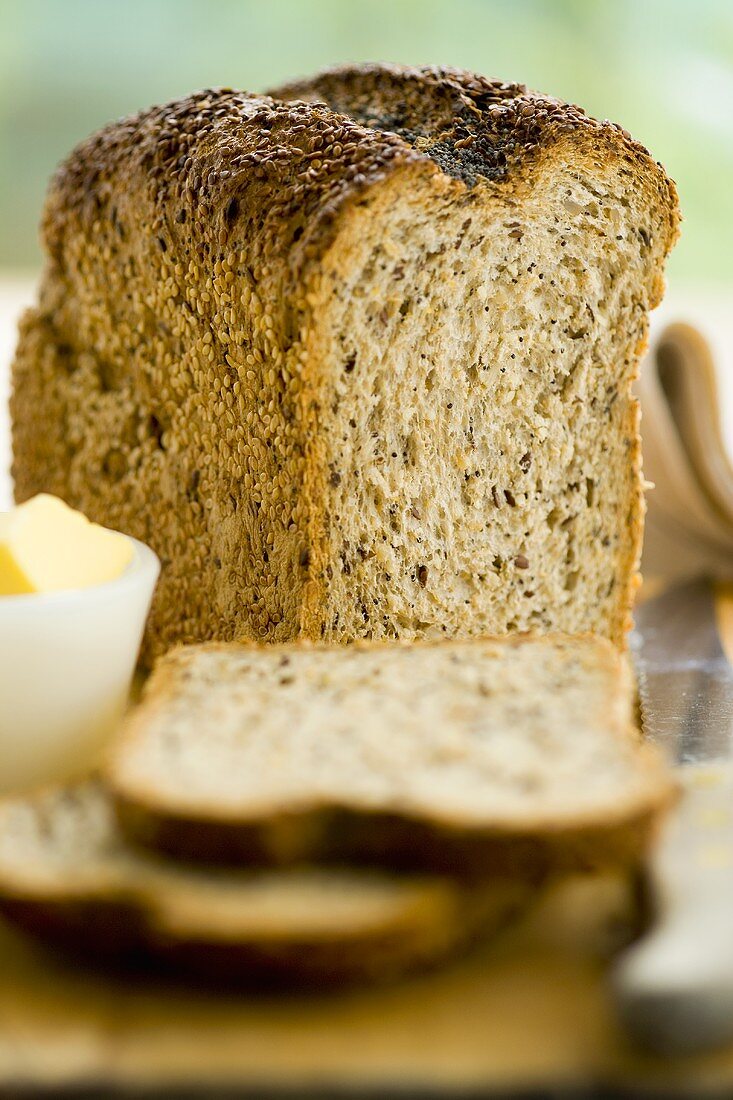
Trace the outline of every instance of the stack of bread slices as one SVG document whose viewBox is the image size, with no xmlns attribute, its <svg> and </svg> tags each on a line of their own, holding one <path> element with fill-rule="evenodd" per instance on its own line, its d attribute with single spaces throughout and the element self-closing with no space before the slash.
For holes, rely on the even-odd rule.
<svg viewBox="0 0 733 1100">
<path fill-rule="evenodd" d="M 42 225 L 47 261 L 38 304 L 23 320 L 12 394 L 16 496 L 52 491 L 99 522 L 149 541 L 164 563 L 142 656 L 155 671 L 100 771 L 69 786 L 7 801 L 0 808 L 0 906 L 12 917 L 55 940 L 120 956 L 141 955 L 206 975 L 323 983 L 387 977 L 436 961 L 503 921 L 546 878 L 572 870 L 639 867 L 673 791 L 665 766 L 638 733 L 625 642 L 637 577 L 643 510 L 637 407 L 630 390 L 679 220 L 675 190 L 659 165 L 621 129 L 547 96 L 457 70 L 372 65 L 335 70 L 259 97 L 221 89 L 203 92 L 111 125 L 75 149 L 52 181 Z"/>
</svg>

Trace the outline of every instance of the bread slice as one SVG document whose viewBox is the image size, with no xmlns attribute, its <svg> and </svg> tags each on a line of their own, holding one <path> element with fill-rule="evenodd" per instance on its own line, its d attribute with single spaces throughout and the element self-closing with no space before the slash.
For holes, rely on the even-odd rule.
<svg viewBox="0 0 733 1100">
<path fill-rule="evenodd" d="M 132 851 L 121 838 L 106 791 L 97 781 L 88 781 L 30 798 L 11 799 L 0 804 L 0 910 L 22 926 L 82 954 L 142 961 L 149 955 L 175 967 L 207 978 L 245 981 L 337 983 L 366 978 L 384 979 L 440 961 L 481 933 L 495 929 L 530 896 L 527 884 L 506 879 L 474 890 L 445 878 L 405 876 L 337 868 L 227 872 L 181 866 Z"/>
<path fill-rule="evenodd" d="M 150 542 L 164 562 L 145 649 L 148 657 L 177 642 L 242 638 L 271 641 L 445 636 L 591 630 L 620 642 L 626 631 L 641 539 L 642 503 L 637 406 L 629 390 L 646 337 L 648 312 L 661 298 L 663 262 L 678 233 L 676 190 L 659 165 L 619 127 L 526 88 L 453 69 L 353 67 L 278 91 L 277 96 L 328 102 L 288 102 L 221 89 L 203 91 L 109 126 L 77 147 L 53 178 L 42 221 L 46 263 L 38 304 L 23 321 L 13 376 L 13 470 L 17 500 L 52 491 L 100 522 Z"/>
<path fill-rule="evenodd" d="M 642 744 L 630 718 L 633 694 L 626 663 L 607 641 L 590 637 L 412 643 L 360 643 L 347 647 L 210 645 L 178 649 L 161 661 L 111 756 L 108 773 L 125 831 L 138 843 L 189 858 L 265 864 L 351 859 L 407 868 L 476 875 L 545 873 L 550 870 L 632 864 L 642 859 L 660 813 L 671 797 L 671 780 L 653 748 Z"/>
</svg>

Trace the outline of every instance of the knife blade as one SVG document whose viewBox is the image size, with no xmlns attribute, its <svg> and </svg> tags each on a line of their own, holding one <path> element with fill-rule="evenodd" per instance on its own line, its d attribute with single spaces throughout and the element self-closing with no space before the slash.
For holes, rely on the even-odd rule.
<svg viewBox="0 0 733 1100">
<path fill-rule="evenodd" d="M 638 1040 L 659 1053 L 689 1053 L 713 1047 L 733 1038 L 733 671 L 723 649 L 716 619 L 715 592 L 711 582 L 700 580 L 674 588 L 639 606 L 631 647 L 637 671 L 644 733 L 662 747 L 675 764 L 681 796 L 664 829 L 650 868 L 656 918 L 651 930 L 621 956 L 612 975 L 612 989 L 620 1017 Z"/>
</svg>

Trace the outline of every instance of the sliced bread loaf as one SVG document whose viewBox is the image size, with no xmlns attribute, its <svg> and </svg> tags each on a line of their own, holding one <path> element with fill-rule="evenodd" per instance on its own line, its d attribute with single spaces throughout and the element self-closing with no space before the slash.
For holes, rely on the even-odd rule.
<svg viewBox="0 0 733 1100">
<path fill-rule="evenodd" d="M 671 798 L 670 778 L 653 748 L 642 744 L 632 724 L 632 687 L 626 662 L 605 639 L 556 637 L 403 644 L 358 643 L 349 647 L 210 645 L 177 649 L 160 662 L 110 759 L 109 778 L 126 832 L 138 842 L 182 856 L 271 864 L 348 858 L 416 868 L 477 874 L 543 872 L 550 868 L 632 863 L 642 857 L 660 812 Z"/>
<path fill-rule="evenodd" d="M 147 637 L 147 657 L 177 641 L 404 638 L 588 629 L 620 641 L 627 627 L 641 538 L 642 500 L 637 408 L 629 390 L 646 337 L 648 312 L 661 298 L 663 264 L 678 232 L 675 188 L 647 152 L 620 128 L 527 88 L 456 70 L 365 66 L 329 73 L 259 98 L 226 89 L 208 90 L 113 124 L 80 145 L 54 176 L 42 220 L 46 265 L 38 305 L 24 320 L 14 370 L 12 403 L 15 489 L 20 501 L 40 491 L 54 492 L 96 520 L 149 541 L 162 558 L 163 570 Z"/>
<path fill-rule="evenodd" d="M 92 780 L 32 798 L 12 799 L 0 804 L 0 910 L 24 927 L 80 953 L 119 957 L 120 961 L 151 953 L 162 961 L 210 978 L 296 982 L 337 983 L 363 978 L 384 979 L 441 960 L 475 936 L 495 928 L 529 896 L 527 885 L 506 879 L 472 891 L 445 878 L 411 877 L 336 868 L 237 872 L 195 870 L 131 851 L 120 836 L 106 792 Z"/>
</svg>

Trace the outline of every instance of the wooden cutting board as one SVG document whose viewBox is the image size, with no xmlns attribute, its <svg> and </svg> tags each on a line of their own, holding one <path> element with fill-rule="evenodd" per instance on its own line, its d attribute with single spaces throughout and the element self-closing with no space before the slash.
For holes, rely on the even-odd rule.
<svg viewBox="0 0 733 1100">
<path fill-rule="evenodd" d="M 549 889 L 509 930 L 450 967 L 387 988 L 326 996 L 273 996 L 217 995 L 144 980 L 128 982 L 69 965 L 0 924 L 0 1095 L 83 1095 L 165 1095 L 210 1098 L 224 1091 L 227 1096 L 350 1097 L 446 1097 L 565 1094 L 601 1086 L 614 1090 L 662 1089 L 664 1095 L 701 1096 L 704 1087 L 733 1088 L 733 1050 L 705 1058 L 672 1062 L 648 1058 L 632 1049 L 613 1017 L 605 980 L 608 952 L 626 933 L 633 908 L 630 884 L 619 878 L 577 877 Z"/>
<path fill-rule="evenodd" d="M 310 998 L 223 996 L 111 979 L 67 965 L 0 925 L 0 1080 L 74 1084 L 199 1085 L 202 1092 L 218 1083 L 277 1088 L 368 1088 L 390 1096 L 400 1087 L 452 1090 L 590 1079 L 636 1064 L 611 1018 L 603 986 L 603 956 L 629 912 L 628 886 L 616 879 L 566 882 L 488 946 L 447 969 L 384 989 Z"/>
<path fill-rule="evenodd" d="M 607 969 L 614 952 L 630 939 L 639 922 L 638 890 L 626 876 L 585 875 L 568 878 L 544 889 L 499 935 L 449 966 L 391 986 L 330 995 L 270 996 L 211 992 L 163 982 L 159 976 L 124 980 L 68 961 L 0 921 L 0 1100 L 4 1096 L 182 1096 L 208 1100 L 216 1096 L 326 1098 L 444 1098 L 564 1095 L 598 1087 L 629 1090 L 653 1087 L 698 1100 L 702 1081 L 733 1090 L 733 1050 L 708 1058 L 664 1062 L 636 1052 L 615 1020 L 608 992 Z M 733 638 L 733 599 L 727 604 Z"/>
</svg>

